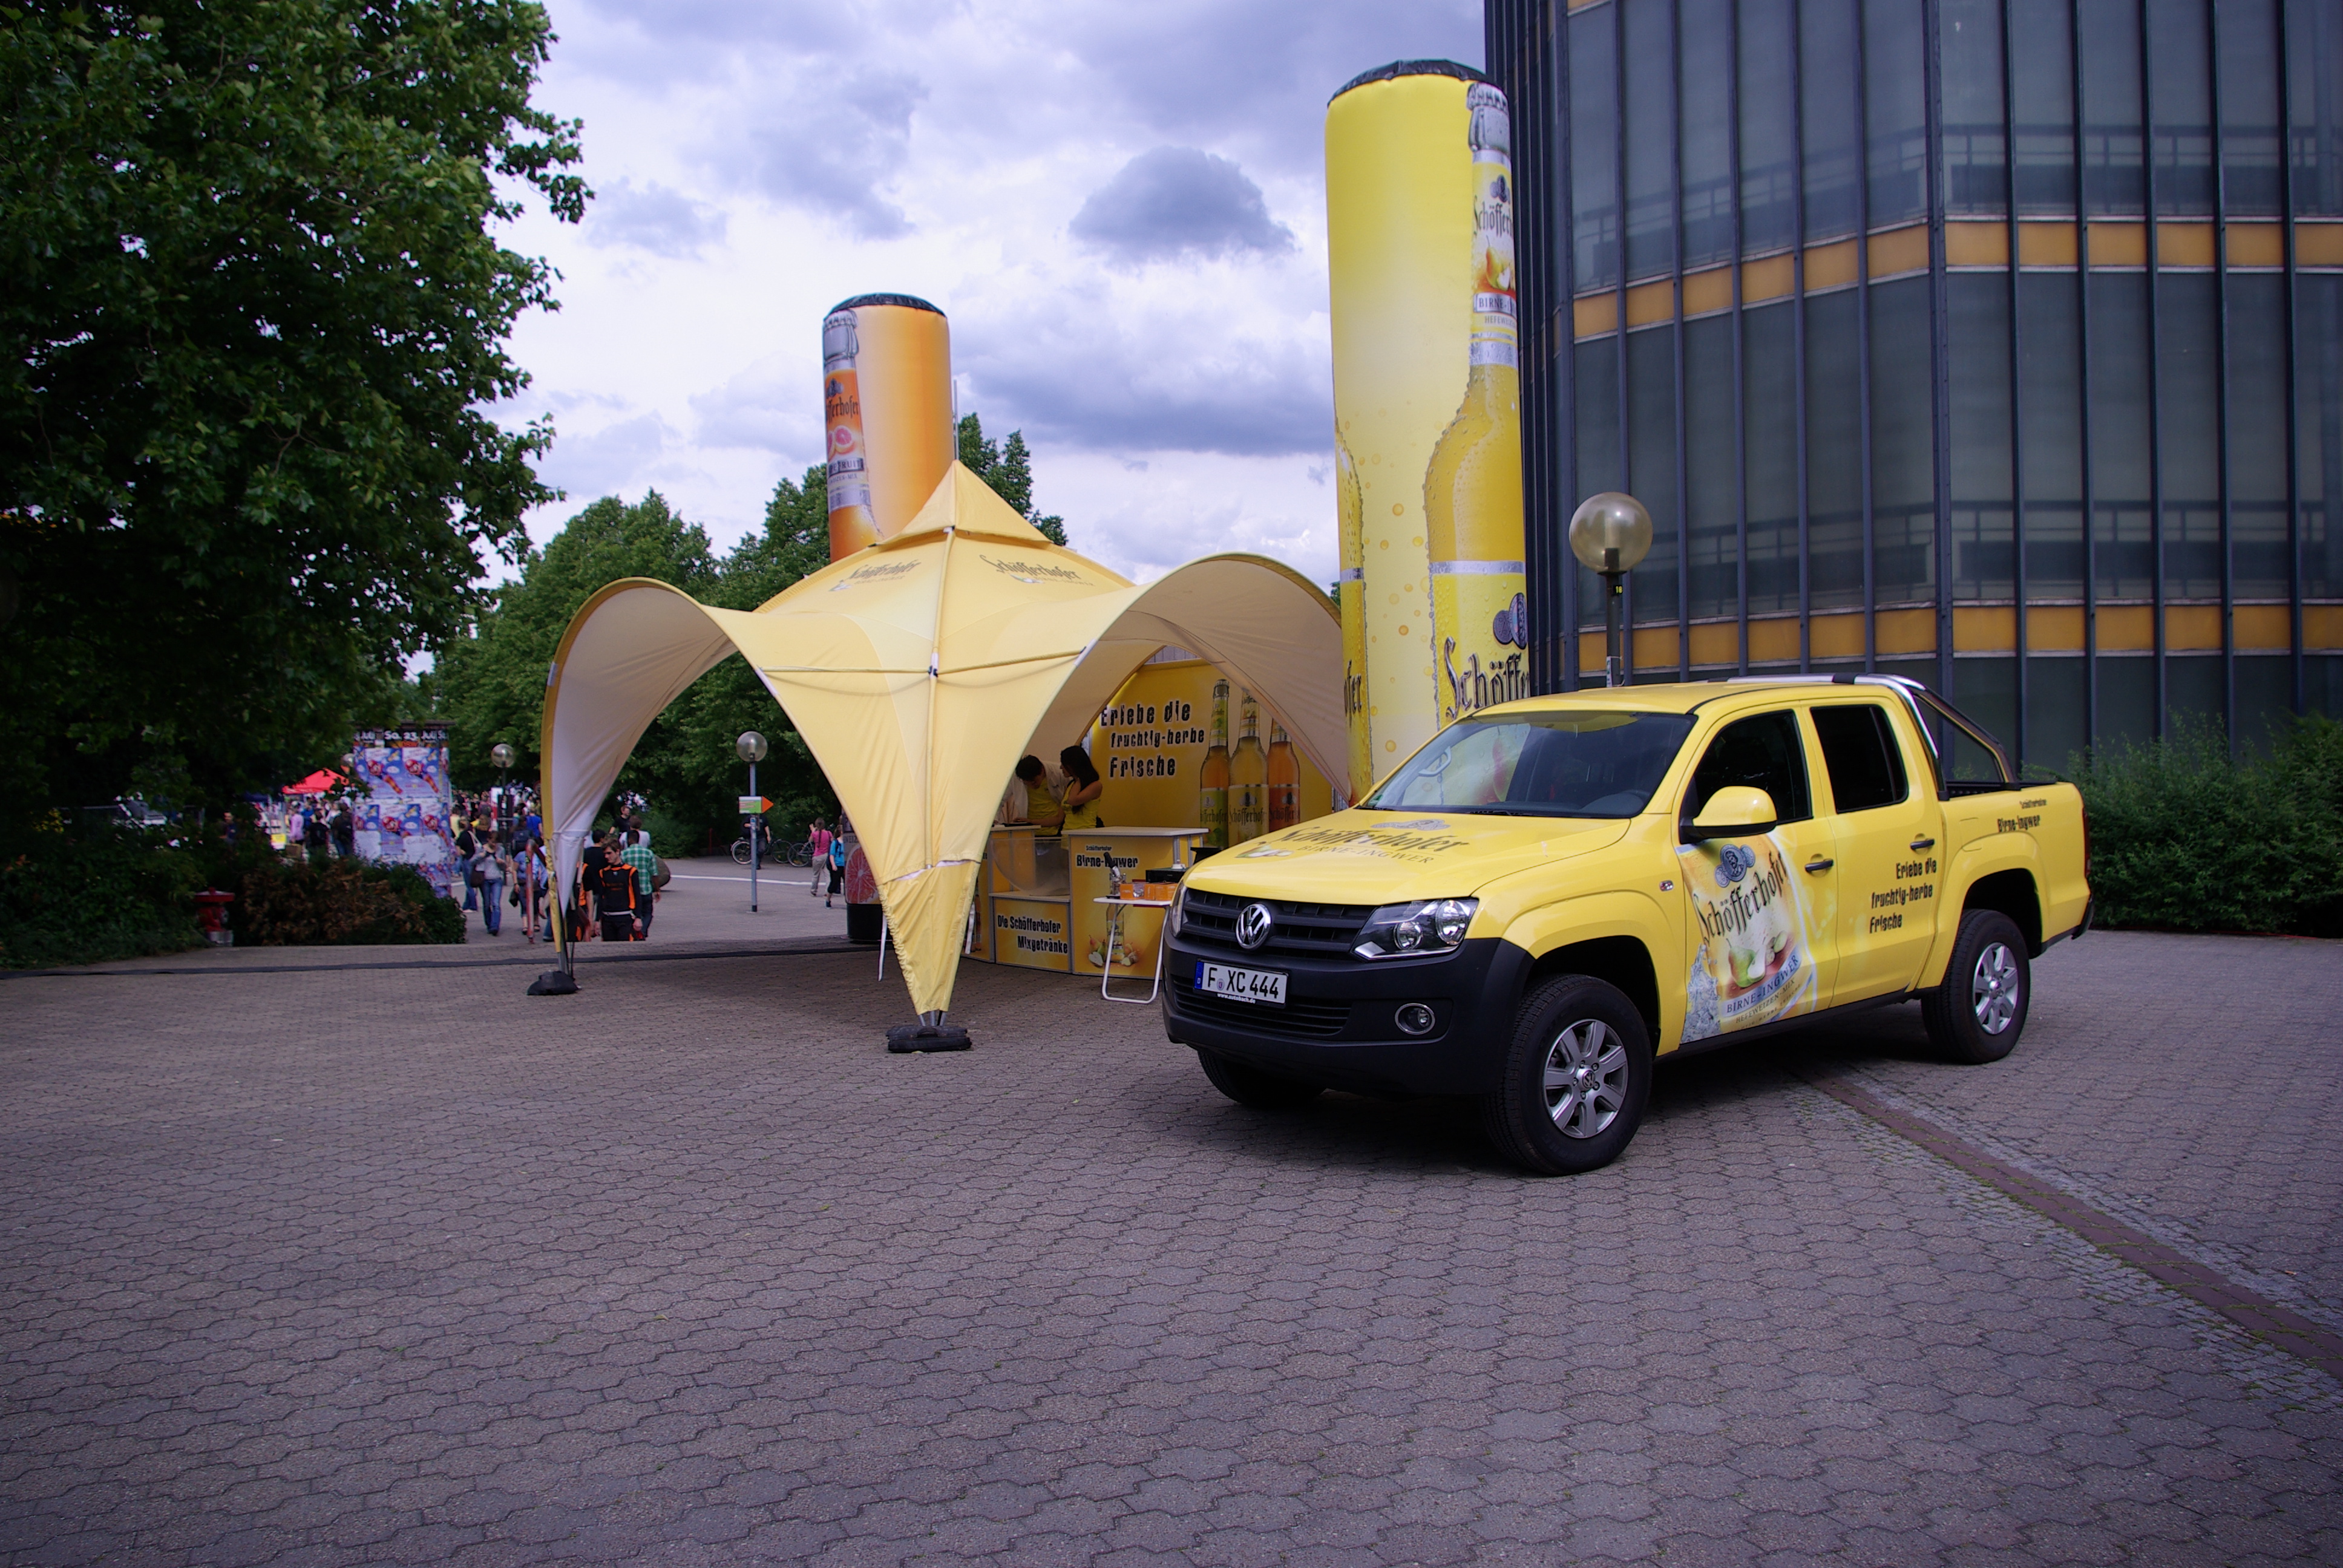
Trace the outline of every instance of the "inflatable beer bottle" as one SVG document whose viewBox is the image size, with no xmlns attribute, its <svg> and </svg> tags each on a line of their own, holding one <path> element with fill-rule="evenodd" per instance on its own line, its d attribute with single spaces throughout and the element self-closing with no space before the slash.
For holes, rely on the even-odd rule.
<svg viewBox="0 0 2343 1568">
<path fill-rule="evenodd" d="M 1367 703 L 1367 609 L 1364 600 L 1363 486 L 1354 459 L 1338 433 L 1336 447 L 1340 564 L 1338 599 L 1344 648 L 1343 709 L 1347 729 L 1349 779 L 1335 780 L 1344 803 L 1353 802 L 1371 789 L 1375 779 Z"/>
<path fill-rule="evenodd" d="M 1495 86 L 1475 82 L 1466 91 L 1473 178 L 1472 326 L 1468 351 L 1469 370 L 1462 405 L 1435 446 L 1425 477 L 1424 500 L 1433 608 L 1433 647 L 1440 719 L 1443 724 L 1491 704 L 1530 695 L 1525 657 L 1523 531 L 1515 285 L 1513 247 L 1509 116 L 1504 97 Z"/>
<path fill-rule="evenodd" d="M 1215 849 L 1227 849 L 1230 844 L 1228 718 L 1229 682 L 1223 680 L 1214 683 L 1211 747 L 1202 765 L 1199 779 L 1199 820 L 1205 846 Z"/>
<path fill-rule="evenodd" d="M 1229 763 L 1229 841 L 1232 846 L 1260 837 L 1266 829 L 1268 783 L 1268 761 L 1259 736 L 1258 705 L 1252 694 L 1248 691 L 1242 694 L 1242 734 Z"/>
</svg>

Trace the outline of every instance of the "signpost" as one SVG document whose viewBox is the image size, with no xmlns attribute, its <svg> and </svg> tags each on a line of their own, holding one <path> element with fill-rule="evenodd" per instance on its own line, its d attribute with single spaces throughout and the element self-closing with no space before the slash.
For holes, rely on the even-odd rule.
<svg viewBox="0 0 2343 1568">
<path fill-rule="evenodd" d="M 741 733 L 736 743 L 736 752 L 749 766 L 749 794 L 739 798 L 739 808 L 747 819 L 746 828 L 750 846 L 750 910 L 758 913 L 758 879 L 760 859 L 761 836 L 759 830 L 762 813 L 770 808 L 771 802 L 756 793 L 756 763 L 767 754 L 768 743 L 760 733 L 752 730 Z"/>
</svg>

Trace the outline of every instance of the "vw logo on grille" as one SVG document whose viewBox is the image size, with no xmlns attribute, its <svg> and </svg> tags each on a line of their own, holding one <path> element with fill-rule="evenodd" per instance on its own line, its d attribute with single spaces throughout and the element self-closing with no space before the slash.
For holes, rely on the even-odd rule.
<svg viewBox="0 0 2343 1568">
<path fill-rule="evenodd" d="M 1266 904 L 1256 902 L 1245 907 L 1239 916 L 1236 926 L 1236 934 L 1239 944 L 1247 950 L 1258 950 L 1269 940 L 1273 928 L 1273 913 Z"/>
</svg>

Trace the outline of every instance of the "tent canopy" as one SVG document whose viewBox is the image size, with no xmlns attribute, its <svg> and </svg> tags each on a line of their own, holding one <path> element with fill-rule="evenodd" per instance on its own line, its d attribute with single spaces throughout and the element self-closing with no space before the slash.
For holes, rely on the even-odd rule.
<svg viewBox="0 0 2343 1568">
<path fill-rule="evenodd" d="M 293 784 L 284 787 L 281 792 L 286 795 L 311 795 L 323 794 L 342 786 L 345 780 L 342 775 L 330 769 L 320 769 Z"/>
<path fill-rule="evenodd" d="M 649 722 L 704 672 L 736 650 L 749 658 L 825 772 L 869 857 L 915 1007 L 930 1016 L 947 1009 L 977 872 L 995 811 L 1021 756 L 1076 743 L 1133 669 L 1168 644 L 1195 652 L 1257 696 L 1322 773 L 1342 780 L 1347 759 L 1341 630 L 1327 596 L 1288 567 L 1253 556 L 1206 557 L 1142 588 L 1045 538 L 968 469 L 955 462 L 927 504 L 900 532 L 804 578 L 750 613 L 706 607 L 663 582 L 625 578 L 597 592 L 572 619 L 550 671 L 543 720 L 544 797 L 565 892 L 597 810 Z"/>
</svg>

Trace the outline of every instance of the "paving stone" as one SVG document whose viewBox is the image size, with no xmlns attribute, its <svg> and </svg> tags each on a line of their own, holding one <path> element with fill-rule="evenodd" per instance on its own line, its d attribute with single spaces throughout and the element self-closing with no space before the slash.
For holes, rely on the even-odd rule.
<svg viewBox="0 0 2343 1568">
<path fill-rule="evenodd" d="M 0 1563 L 1276 1563 L 2327 1562 L 2343 1560 L 2343 1387 L 1817 1091 L 1801 1074 L 1833 1073 L 2326 1326 L 2343 1326 L 2343 1060 L 2326 1044 L 2343 1009 L 2343 954 L 2334 945 L 2099 933 L 2045 956 L 2026 1040 L 2006 1063 L 1954 1069 L 1928 1058 L 1914 1009 L 1888 1010 L 1666 1068 L 1639 1141 L 1613 1169 L 1566 1181 L 1524 1180 L 1486 1152 L 1468 1107 L 1335 1097 L 1274 1117 L 1225 1103 L 1145 1010 L 1105 1008 L 1080 983 L 971 966 L 955 1010 L 979 1043 L 965 1056 L 888 1057 L 879 1032 L 905 1005 L 862 952 L 598 963 L 578 998 L 524 999 L 525 970 L 262 970 L 9 980 L 0 1087 Z M 2170 1090 L 2219 1045 L 2223 1105 Z"/>
</svg>

